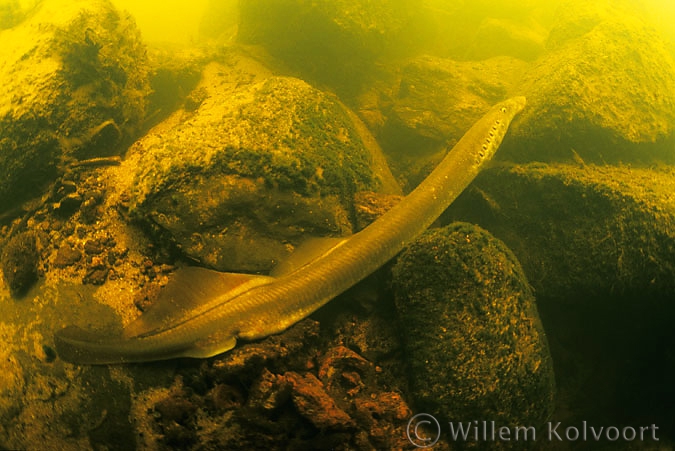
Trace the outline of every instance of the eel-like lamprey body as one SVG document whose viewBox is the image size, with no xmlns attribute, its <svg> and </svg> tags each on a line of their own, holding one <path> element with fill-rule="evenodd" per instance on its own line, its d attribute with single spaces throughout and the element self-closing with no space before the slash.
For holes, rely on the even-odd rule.
<svg viewBox="0 0 675 451">
<path fill-rule="evenodd" d="M 431 225 L 469 184 L 492 157 L 501 143 L 514 116 L 525 107 L 525 97 L 515 97 L 496 105 L 467 132 L 426 179 L 399 203 L 363 230 L 347 238 L 332 239 L 331 247 L 325 247 L 307 263 L 274 277 L 216 272 L 200 268 L 184 268 L 167 287 L 154 306 L 125 328 L 121 337 L 105 337 L 71 325 L 55 333 L 57 353 L 66 361 L 85 364 L 104 364 L 160 360 L 181 357 L 205 358 L 233 349 L 238 339 L 253 340 L 280 332 L 302 319 L 382 266 Z"/>
</svg>

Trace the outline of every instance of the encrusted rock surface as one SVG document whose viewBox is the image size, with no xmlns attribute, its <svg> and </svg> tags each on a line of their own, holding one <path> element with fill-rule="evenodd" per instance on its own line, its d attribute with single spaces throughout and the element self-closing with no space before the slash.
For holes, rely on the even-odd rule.
<svg viewBox="0 0 675 451">
<path fill-rule="evenodd" d="M 482 225 L 507 244 L 518 257 L 539 297 L 574 302 L 590 296 L 605 296 L 610 293 L 620 296 L 637 294 L 662 297 L 675 290 L 675 201 L 672 194 L 675 189 L 675 171 L 669 166 L 638 168 L 622 165 L 618 166 L 532 163 L 523 165 L 506 165 L 490 169 L 476 178 L 476 189 L 465 192 L 448 211 L 448 216 L 470 220 Z"/>
<path fill-rule="evenodd" d="M 134 22 L 128 14 L 120 13 L 107 0 L 87 1 L 48 0 L 29 10 L 11 28 L 0 30 L 0 83 L 3 87 L 0 97 L 0 177 L 0 212 L 31 196 L 39 194 L 41 189 L 55 178 L 64 163 L 74 159 L 119 153 L 121 143 L 138 132 L 145 110 L 145 100 L 149 90 L 144 46 Z"/>
<path fill-rule="evenodd" d="M 393 268 L 393 283 L 397 309 L 399 313 L 412 392 L 417 406 L 425 412 L 434 412 L 445 421 L 461 421 L 465 419 L 486 418 L 505 424 L 543 425 L 553 412 L 555 387 L 552 362 L 545 333 L 541 324 L 532 291 L 516 258 L 504 244 L 479 227 L 464 223 L 454 223 L 443 228 L 426 232 L 403 251 Z"/>
<path fill-rule="evenodd" d="M 560 393 L 557 416 L 574 421 L 616 422 L 614 405 L 622 405 L 636 423 L 658 418 L 665 435 L 669 434 L 672 415 L 672 380 L 675 375 L 675 360 L 669 350 L 675 341 L 671 319 L 675 313 L 672 294 L 675 289 L 675 170 L 669 165 L 641 169 L 627 165 L 533 164 L 509 165 L 492 168 L 477 178 L 474 189 L 464 193 L 447 212 L 447 216 L 475 222 L 505 242 L 517 256 L 535 291 L 539 310 L 550 341 Z"/>
<path fill-rule="evenodd" d="M 261 81 L 240 87 L 231 86 L 226 67 L 213 63 L 205 69 L 202 81 L 194 91 L 204 94 L 194 111 L 180 110 L 132 146 L 129 164 L 135 166 L 136 178 L 130 187 L 132 214 L 146 223 L 158 236 L 174 241 L 182 253 L 216 269 L 233 271 L 267 271 L 309 236 L 340 236 L 351 233 L 353 226 L 350 218 L 354 193 L 365 190 L 394 191 L 398 189 L 375 142 L 364 134 L 368 133 L 338 100 L 295 78 L 258 76 Z"/>
<path fill-rule="evenodd" d="M 604 163 L 630 162 L 675 161 L 673 146 L 675 126 L 675 63 L 662 37 L 633 9 L 603 1 L 595 2 L 572 1 L 564 8 L 550 33 L 547 44 L 548 52 L 534 62 L 521 81 L 521 93 L 528 98 L 528 108 L 513 122 L 511 134 L 518 139 L 518 145 L 506 148 L 502 156 L 514 161 L 571 161 L 577 154 L 587 162 Z"/>
</svg>

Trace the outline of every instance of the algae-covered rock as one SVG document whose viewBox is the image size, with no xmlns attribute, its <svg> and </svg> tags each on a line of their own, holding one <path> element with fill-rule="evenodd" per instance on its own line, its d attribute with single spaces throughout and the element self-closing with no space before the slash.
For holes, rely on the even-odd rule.
<svg viewBox="0 0 675 451">
<path fill-rule="evenodd" d="M 4 246 L 0 260 L 0 264 L 5 281 L 12 295 L 17 296 L 21 296 L 37 280 L 38 274 L 39 254 L 37 249 L 36 236 L 31 232 L 23 232 L 12 237 Z"/>
<path fill-rule="evenodd" d="M 621 421 L 637 424 L 648 420 L 660 424 L 672 424 L 674 359 L 671 351 L 675 342 L 672 324 L 675 307 L 672 301 L 675 283 L 675 170 L 671 167 L 637 168 L 626 166 L 595 166 L 530 164 L 488 169 L 475 180 L 475 190 L 466 191 L 449 209 L 448 216 L 476 222 L 504 241 L 516 254 L 537 294 L 539 310 L 550 338 L 563 414 L 571 421 L 593 421 L 606 424 Z M 616 405 L 623 406 L 619 414 Z"/>
<path fill-rule="evenodd" d="M 546 35 L 545 30 L 534 21 L 529 21 L 521 19 L 521 23 L 504 18 L 496 18 L 488 17 L 481 21 L 473 35 L 473 39 L 466 51 L 465 56 L 473 60 L 482 60 L 498 56 L 506 55 L 527 61 L 533 60 L 544 52 L 544 44 Z M 527 22 L 526 26 L 523 22 Z"/>
<path fill-rule="evenodd" d="M 128 15 L 117 12 L 106 0 L 84 1 L 46 0 L 24 14 L 9 28 L 0 31 L 0 83 L 3 87 L 0 97 L 0 179 L 0 210 L 7 209 L 17 202 L 34 194 L 54 178 L 59 164 L 65 160 L 113 153 L 123 136 L 133 134 L 144 114 L 144 97 L 147 93 L 145 54 L 134 22 Z M 103 126 L 108 120 L 114 127 Z"/>
<path fill-rule="evenodd" d="M 266 271 L 306 236 L 344 235 L 351 232 L 350 210 L 354 193 L 365 190 L 394 191 L 397 187 L 378 148 L 365 144 L 375 144 L 352 114 L 333 97 L 315 89 L 297 78 L 271 77 L 240 87 L 232 83 L 223 67 L 215 63 L 208 66 L 196 91 L 202 94 L 193 111 L 181 110 L 136 143 L 132 149 L 132 159 L 137 166 L 132 191 L 132 211 L 155 229 L 173 239 L 184 253 L 212 267 L 224 270 Z"/>
<path fill-rule="evenodd" d="M 237 40 L 247 44 L 258 44 L 264 46 L 271 54 L 297 69 L 307 78 L 321 81 L 342 92 L 358 89 L 374 69 L 374 62 L 383 52 L 393 50 L 415 38 L 414 33 L 403 38 L 401 34 L 413 17 L 418 8 L 418 4 L 409 0 L 386 0 L 364 1 L 339 0 L 327 2 L 318 2 L 303 0 L 252 0 L 240 3 L 240 22 Z"/>
<path fill-rule="evenodd" d="M 105 308 L 86 302 L 71 302 L 83 296 L 83 292 L 65 282 L 49 288 L 42 283 L 29 291 L 24 302 L 14 302 L 0 295 L 0 338 L 3 344 L 0 356 L 0 447 L 4 449 L 27 449 L 64 450 L 93 449 L 115 443 L 123 449 L 134 449 L 135 436 L 129 416 L 132 399 L 129 385 L 115 377 L 115 371 L 105 367 L 87 367 L 77 368 L 54 357 L 52 333 L 64 320 L 85 314 L 90 322 L 104 316 Z M 155 380 L 162 380 L 158 375 L 166 372 L 156 371 Z"/>
<path fill-rule="evenodd" d="M 467 129 L 491 106 L 504 99 L 513 88 L 513 83 L 526 67 L 525 63 L 517 59 L 506 57 L 498 57 L 480 62 L 459 62 L 448 59 L 429 56 L 421 56 L 413 59 L 402 67 L 400 85 L 389 117 L 390 127 L 404 129 L 420 138 L 442 143 L 449 140 L 458 141 Z"/>
<path fill-rule="evenodd" d="M 423 138 L 441 142 L 450 139 L 459 140 L 467 129 L 491 106 L 504 99 L 512 87 L 512 83 L 525 68 L 525 64 L 521 61 L 506 57 L 496 58 L 481 62 L 461 62 L 429 56 L 420 56 L 408 62 L 401 70 L 401 80 L 397 95 L 392 108 L 392 120 Z"/>
<path fill-rule="evenodd" d="M 25 19 L 37 2 L 33 0 L 32 4 L 28 2 L 19 0 L 9 0 L 4 2 L 0 6 L 0 30 L 11 28 Z"/>
<path fill-rule="evenodd" d="M 505 150 L 504 155 L 516 161 L 553 161 L 570 160 L 576 151 L 586 162 L 652 161 L 659 158 L 673 161 L 672 143 L 675 120 L 675 64 L 662 39 L 636 12 L 603 2 L 589 2 L 573 1 L 561 8 L 559 19 L 551 31 L 547 45 L 549 52 L 534 63 L 522 80 L 522 94 L 527 97 L 528 106 L 512 125 L 511 133 L 520 143 Z"/>
<path fill-rule="evenodd" d="M 392 88 L 390 103 L 381 102 L 381 114 L 385 117 L 379 137 L 388 156 L 394 161 L 398 171 L 407 179 L 410 188 L 415 186 L 435 167 L 445 154 L 490 107 L 509 96 L 514 90 L 516 81 L 527 67 L 527 63 L 510 57 L 497 57 L 479 62 L 460 62 L 432 56 L 420 56 L 409 60 L 401 67 L 399 84 Z M 372 109 L 361 103 L 361 109 Z M 367 113 L 361 112 L 367 118 L 373 117 Z"/>
<path fill-rule="evenodd" d="M 445 0 L 425 0 L 419 3 L 423 24 L 418 33 L 424 35 L 423 52 L 459 60 L 480 60 L 498 56 L 509 56 L 529 61 L 535 58 L 544 51 L 544 45 L 553 12 L 560 0 L 552 0 L 545 3 L 533 0 L 515 2 L 506 0 L 480 0 L 469 2 L 449 2 Z"/>
<path fill-rule="evenodd" d="M 539 297 L 569 302 L 582 301 L 590 297 L 613 295 L 622 296 L 638 293 L 664 296 L 675 291 L 675 203 L 672 194 L 675 190 L 675 171 L 672 167 L 634 168 L 626 166 L 594 166 L 528 164 L 489 169 L 477 178 L 476 185 L 479 189 L 461 196 L 448 212 L 451 217 L 461 217 L 487 228 L 510 247 L 518 257 Z"/>
<path fill-rule="evenodd" d="M 554 383 L 552 362 L 531 289 L 516 258 L 505 245 L 482 229 L 465 223 L 456 223 L 444 228 L 426 232 L 400 255 L 393 269 L 394 291 L 405 341 L 405 357 L 408 363 L 412 391 L 419 407 L 450 421 L 485 418 L 508 424 L 540 425 L 549 418 L 553 408 Z"/>
</svg>

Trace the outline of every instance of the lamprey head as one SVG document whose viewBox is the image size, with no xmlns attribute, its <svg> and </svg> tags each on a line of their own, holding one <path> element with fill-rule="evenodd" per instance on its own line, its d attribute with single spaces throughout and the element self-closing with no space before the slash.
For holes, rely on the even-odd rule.
<svg viewBox="0 0 675 451">
<path fill-rule="evenodd" d="M 507 132 L 509 125 L 516 114 L 523 110 L 526 104 L 526 99 L 522 96 L 518 96 L 509 99 L 493 106 L 491 110 L 486 114 L 479 124 L 487 128 L 482 135 L 484 137 L 475 155 L 475 165 L 480 166 L 491 159 L 500 145 Z"/>
</svg>

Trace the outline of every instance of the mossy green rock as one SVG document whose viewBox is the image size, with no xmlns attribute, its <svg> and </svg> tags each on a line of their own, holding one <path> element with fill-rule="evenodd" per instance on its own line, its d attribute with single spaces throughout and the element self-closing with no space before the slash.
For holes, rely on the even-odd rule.
<svg viewBox="0 0 675 451">
<path fill-rule="evenodd" d="M 145 97 L 148 92 L 147 68 L 144 48 L 134 21 L 128 15 L 117 12 L 106 0 L 84 1 L 47 0 L 20 14 L 9 23 L 12 27 L 0 31 L 0 84 L 3 88 L 0 94 L 0 175 L 0 211 L 10 208 L 19 201 L 35 195 L 57 175 L 59 165 L 71 158 L 85 158 L 110 154 L 118 150 L 114 146 L 137 130 L 145 112 Z"/>
<path fill-rule="evenodd" d="M 474 37 L 464 55 L 475 60 L 482 60 L 498 56 L 509 55 L 529 62 L 544 53 L 545 31 L 532 17 L 531 11 L 523 11 L 528 14 L 513 21 L 506 18 L 484 18 L 476 29 Z"/>
<path fill-rule="evenodd" d="M 493 105 L 507 98 L 514 89 L 517 79 L 527 68 L 527 63 L 512 57 L 496 57 L 482 62 L 461 62 L 433 56 L 419 56 L 407 61 L 400 70 L 400 80 L 394 89 L 395 94 L 390 107 L 382 111 L 386 118 L 379 136 L 386 153 L 395 164 L 402 177 L 407 179 L 409 189 L 414 188 L 442 159 L 449 148 L 459 141 L 466 131 Z"/>
<path fill-rule="evenodd" d="M 542 53 L 552 15 L 558 0 L 544 4 L 531 0 L 519 2 L 503 0 L 481 0 L 469 2 L 449 2 L 445 0 L 427 0 L 419 3 L 419 12 L 424 18 L 418 33 L 426 38 L 423 49 L 425 53 L 461 60 L 482 60 L 497 56 L 509 56 L 528 61 L 532 60 Z"/>
<path fill-rule="evenodd" d="M 565 403 L 561 410 L 578 421 L 596 419 L 596 423 L 610 424 L 622 421 L 637 424 L 647 418 L 658 424 L 671 424 L 673 399 L 672 382 L 675 372 L 675 359 L 672 354 L 675 278 L 675 169 L 669 166 L 646 168 L 618 166 L 528 164 L 498 167 L 485 170 L 474 182 L 474 189 L 465 191 L 448 210 L 446 219 L 459 218 L 479 224 L 504 241 L 517 256 L 537 294 L 539 310 L 551 342 L 560 397 Z M 623 406 L 619 414 L 615 407 Z"/>
<path fill-rule="evenodd" d="M 469 128 L 494 104 L 505 99 L 512 90 L 516 79 L 525 69 L 527 65 L 522 61 L 508 57 L 497 57 L 481 62 L 460 62 L 449 59 L 430 56 L 419 56 L 407 62 L 401 69 L 401 79 L 389 119 L 389 127 L 406 129 L 408 134 L 417 135 L 420 141 L 426 139 L 434 142 L 438 146 L 450 141 L 458 141 Z M 412 149 L 407 149 L 406 153 L 410 153 Z"/>
<path fill-rule="evenodd" d="M 409 367 L 412 392 L 419 408 L 450 421 L 488 418 L 505 424 L 540 425 L 552 414 L 555 389 L 552 364 L 545 334 L 542 328 L 532 291 L 515 257 L 504 244 L 479 227 L 464 223 L 455 223 L 441 229 L 426 232 L 400 255 L 393 269 L 395 297 L 405 341 L 405 357 Z"/>
<path fill-rule="evenodd" d="M 547 45 L 549 52 L 534 62 L 521 83 L 522 95 L 527 96 L 528 106 L 513 122 L 510 133 L 517 138 L 518 146 L 505 146 L 500 153 L 513 161 L 569 161 L 578 153 L 586 162 L 609 163 L 634 161 L 675 160 L 672 143 L 675 126 L 675 65 L 662 37 L 641 18 L 638 12 L 606 1 L 593 2 L 574 1 L 567 3 L 550 33 Z"/>
<path fill-rule="evenodd" d="M 185 254 L 211 267 L 223 270 L 267 271 L 308 236 L 339 236 L 352 233 L 350 215 L 354 193 L 365 190 L 380 191 L 395 188 L 395 183 L 378 148 L 366 145 L 375 141 L 362 133 L 365 129 L 346 108 L 332 96 L 324 93 L 295 78 L 261 76 L 261 80 L 237 87 L 228 76 L 227 67 L 214 63 L 206 67 L 202 80 L 194 92 L 202 94 L 193 109 L 179 111 L 135 144 L 131 151 L 130 161 L 134 161 L 136 174 L 132 189 L 132 212 L 162 236 L 172 239 Z"/>
<path fill-rule="evenodd" d="M 171 376 L 171 367 L 157 367 L 135 370 L 121 367 L 116 369 L 105 366 L 74 366 L 63 361 L 54 354 L 53 333 L 66 322 L 81 320 L 88 323 L 95 322 L 102 327 L 117 316 L 111 309 L 95 301 L 91 295 L 93 291 L 67 282 L 48 285 L 43 281 L 34 285 L 20 303 L 10 299 L 0 288 L 0 338 L 3 344 L 0 354 L 0 449 L 13 449 L 77 450 L 102 448 L 137 449 L 138 431 L 133 419 L 134 388 L 143 383 L 144 371 L 149 371 L 152 382 L 157 385 L 167 384 Z"/>
<path fill-rule="evenodd" d="M 375 69 L 374 63 L 379 56 L 405 46 L 415 39 L 415 34 L 402 35 L 402 31 L 406 28 L 419 8 L 418 3 L 408 0 L 340 0 L 319 2 L 303 0 L 250 0 L 239 4 L 241 16 L 237 40 L 246 44 L 262 45 L 273 55 L 298 70 L 305 78 L 319 81 L 342 93 L 355 91 L 366 81 Z"/>
<path fill-rule="evenodd" d="M 448 217 L 466 219 L 480 224 L 506 243 L 518 257 L 539 297 L 569 302 L 582 302 L 590 297 L 644 295 L 663 296 L 675 291 L 675 202 L 672 195 L 675 190 L 675 169 L 668 166 L 649 168 L 632 168 L 628 166 L 611 166 L 550 164 L 534 164 L 496 167 L 487 170 L 476 179 L 477 190 L 465 192 L 448 211 Z"/>
<path fill-rule="evenodd" d="M 408 62 L 401 70 L 401 81 L 393 107 L 391 119 L 421 137 L 442 143 L 449 139 L 458 141 L 464 134 L 492 105 L 503 100 L 512 89 L 514 78 L 525 69 L 526 63 L 508 57 L 496 58 L 483 62 L 461 62 L 429 56 L 420 56 Z"/>
</svg>

